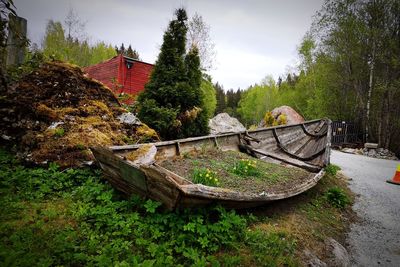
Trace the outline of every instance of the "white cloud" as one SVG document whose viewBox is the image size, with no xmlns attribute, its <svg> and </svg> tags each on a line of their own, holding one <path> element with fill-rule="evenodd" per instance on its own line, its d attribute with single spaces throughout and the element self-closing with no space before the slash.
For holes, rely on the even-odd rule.
<svg viewBox="0 0 400 267">
<path fill-rule="evenodd" d="M 276 80 L 283 71 L 281 66 L 285 66 L 288 62 L 285 62 L 286 59 L 270 55 L 262 54 L 244 50 L 236 47 L 221 46 L 217 45 L 218 54 L 217 60 L 218 64 L 217 69 L 211 72 L 215 82 L 217 81 L 221 84 L 223 84 L 225 89 L 235 89 L 239 88 L 244 89 L 253 84 L 258 83 L 267 75 L 272 75 Z"/>
</svg>

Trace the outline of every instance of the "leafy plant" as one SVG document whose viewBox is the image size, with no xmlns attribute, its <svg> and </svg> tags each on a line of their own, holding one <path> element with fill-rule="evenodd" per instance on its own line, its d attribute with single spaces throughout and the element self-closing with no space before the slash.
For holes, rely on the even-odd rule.
<svg viewBox="0 0 400 267">
<path fill-rule="evenodd" d="M 54 131 L 54 136 L 60 137 L 64 136 L 65 132 L 64 128 L 59 127 L 61 128 L 56 128 Z"/>
<path fill-rule="evenodd" d="M 206 265 L 217 260 L 212 255 L 222 248 L 233 249 L 235 244 L 243 239 L 247 222 L 245 217 L 219 207 L 210 207 L 206 209 L 191 209 L 168 211 L 160 208 L 160 203 L 136 197 L 125 200 L 105 182 L 98 170 L 85 169 L 74 169 L 60 170 L 56 164 L 52 164 L 47 168 L 26 168 L 4 151 L 0 149 L 0 211 L 2 215 L 0 219 L 0 262 L 4 264 L 11 263 L 22 266 L 37 265 L 74 265 L 133 266 L 141 264 L 150 266 L 168 265 Z"/>
<path fill-rule="evenodd" d="M 338 166 L 333 164 L 329 164 L 329 165 L 325 167 L 325 172 L 333 176 L 334 176 L 338 173 L 336 172 L 342 169 Z"/>
<path fill-rule="evenodd" d="M 256 160 L 244 159 L 242 159 L 236 163 L 235 164 L 232 171 L 234 171 L 232 172 L 241 176 L 258 176 L 260 173 L 258 169 L 257 168 L 257 164 Z"/>
<path fill-rule="evenodd" d="M 203 168 L 197 169 L 199 168 L 194 168 L 193 173 L 193 177 L 192 181 L 197 184 L 201 184 L 209 186 L 217 186 L 219 185 L 219 181 L 217 175 L 217 173 L 212 171 L 207 168 Z"/>
<path fill-rule="evenodd" d="M 326 192 L 325 196 L 328 202 L 333 206 L 337 208 L 345 208 L 350 202 L 349 198 L 346 194 L 341 188 L 337 187 L 332 187 Z"/>
</svg>

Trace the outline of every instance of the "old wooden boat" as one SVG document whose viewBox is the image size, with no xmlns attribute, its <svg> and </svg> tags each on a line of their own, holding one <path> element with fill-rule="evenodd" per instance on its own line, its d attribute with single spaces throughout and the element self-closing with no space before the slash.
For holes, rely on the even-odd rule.
<svg viewBox="0 0 400 267">
<path fill-rule="evenodd" d="M 180 207 L 202 206 L 210 204 L 217 203 L 229 208 L 244 208 L 258 206 L 273 201 L 288 198 L 299 194 L 313 187 L 320 180 L 324 173 L 324 168 L 329 162 L 330 155 L 331 121 L 327 119 L 319 119 L 305 122 L 301 124 L 266 128 L 248 131 L 205 136 L 146 144 L 106 147 L 95 147 L 91 148 L 96 159 L 111 184 L 119 190 L 129 195 L 136 194 L 161 202 L 169 209 L 174 209 Z M 266 190 L 256 193 L 245 193 L 225 188 L 207 186 L 194 183 L 161 166 L 159 162 L 166 158 L 175 157 L 200 148 L 215 147 L 223 151 L 230 150 L 241 151 L 260 159 L 286 165 L 289 169 L 292 166 L 304 169 L 309 173 L 306 180 L 300 184 L 296 184 L 287 189 L 276 192 L 270 192 Z M 148 148 L 146 153 L 133 160 L 129 160 L 127 155 L 144 147 Z"/>
</svg>

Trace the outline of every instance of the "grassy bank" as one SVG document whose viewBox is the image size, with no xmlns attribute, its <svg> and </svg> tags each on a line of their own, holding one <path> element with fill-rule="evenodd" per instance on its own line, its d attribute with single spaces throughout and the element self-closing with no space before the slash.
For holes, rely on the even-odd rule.
<svg viewBox="0 0 400 267">
<path fill-rule="evenodd" d="M 123 198 L 104 181 L 99 170 L 87 169 L 75 169 L 59 170 L 55 164 L 46 169 L 24 167 L 7 152 L 0 149 L 0 266 L 52 266 L 56 265 L 77 266 L 87 265 L 102 266 L 175 266 L 179 265 L 214 266 L 295 266 L 302 265 L 302 251 L 307 248 L 322 256 L 324 252 L 321 245 L 326 237 L 334 237 L 340 241 L 347 226 L 349 213 L 348 206 L 342 208 L 344 196 L 349 195 L 344 180 L 338 175 L 326 175 L 316 187 L 306 193 L 292 199 L 249 211 L 229 211 L 219 207 L 212 207 L 205 209 L 189 209 L 171 212 L 163 210 L 159 203 L 134 197 L 130 199 Z"/>
</svg>

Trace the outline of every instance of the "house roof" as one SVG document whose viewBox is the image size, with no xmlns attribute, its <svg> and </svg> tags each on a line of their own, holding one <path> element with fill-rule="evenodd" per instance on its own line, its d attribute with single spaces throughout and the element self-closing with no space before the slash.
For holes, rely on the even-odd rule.
<svg viewBox="0 0 400 267">
<path fill-rule="evenodd" d="M 125 60 L 129 61 L 133 62 L 131 61 L 138 62 L 139 62 L 153 66 L 155 65 L 150 63 L 149 63 L 139 60 L 126 56 L 123 56 Z"/>
</svg>

